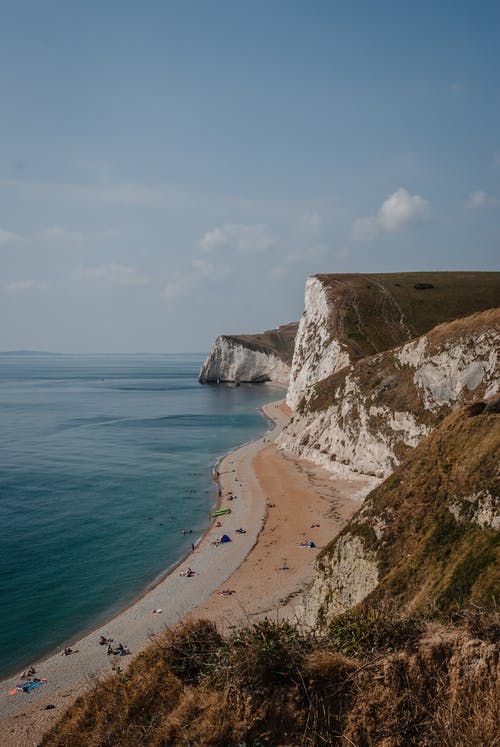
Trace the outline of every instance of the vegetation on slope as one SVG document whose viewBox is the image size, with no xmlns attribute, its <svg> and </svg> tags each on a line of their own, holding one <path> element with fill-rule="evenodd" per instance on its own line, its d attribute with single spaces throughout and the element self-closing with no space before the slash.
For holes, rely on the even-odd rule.
<svg viewBox="0 0 500 747">
<path fill-rule="evenodd" d="M 349 351 L 353 360 L 388 350 L 424 333 L 439 324 L 491 308 L 500 306 L 500 273 L 490 272 L 420 272 L 413 273 L 317 275 L 328 289 L 334 312 L 331 322 L 332 336 L 342 341 Z"/>
<path fill-rule="evenodd" d="M 390 747 L 480 747 L 498 744 L 496 692 L 500 625 L 494 599 L 498 591 L 498 533 L 480 523 L 488 520 L 486 495 L 496 497 L 500 404 L 477 402 L 450 416 L 385 483 L 372 492 L 348 531 L 356 531 L 377 550 L 381 572 L 380 586 L 358 607 L 332 619 L 322 630 L 305 631 L 288 623 L 263 621 L 223 638 L 209 621 L 186 622 L 156 638 L 125 672 L 118 671 L 79 699 L 43 739 L 42 747 L 214 746 L 235 747 L 346 745 Z M 385 525 L 380 541 L 371 529 L 374 519 Z M 331 551 L 331 545 L 323 553 L 323 562 Z"/>
<path fill-rule="evenodd" d="M 275 355 L 286 363 L 291 365 L 294 349 L 295 339 L 298 327 L 298 322 L 293 322 L 288 324 L 282 325 L 272 330 L 264 331 L 266 332 L 250 335 L 224 335 L 223 338 L 234 342 L 256 351 Z"/>
<path fill-rule="evenodd" d="M 413 613 L 431 608 L 450 618 L 466 606 L 477 605 L 485 609 L 495 609 L 500 583 L 499 479 L 500 403 L 499 399 L 488 402 L 478 402 L 464 407 L 452 414 L 415 449 L 392 475 L 368 496 L 362 508 L 340 534 L 358 536 L 371 556 L 376 558 L 379 583 L 367 599 L 371 605 L 388 599 L 400 612 Z M 319 563 L 325 568 L 335 550 L 337 538 L 323 550 Z"/>
<path fill-rule="evenodd" d="M 495 679 L 499 653 L 492 640 L 498 621 L 479 613 L 454 630 L 427 626 L 424 620 L 410 618 L 395 622 L 383 612 L 359 610 L 337 619 L 335 627 L 321 638 L 301 633 L 289 624 L 264 621 L 223 639 L 208 621 L 187 624 L 167 632 L 131 663 L 126 673 L 118 672 L 79 699 L 42 741 L 42 747 L 91 747 L 145 745 L 152 747 L 180 746 L 261 747 L 265 745 L 380 745 L 386 747 L 406 747 L 412 745 L 448 747 L 496 745 Z"/>
<path fill-rule="evenodd" d="M 414 413 L 427 424 L 431 424 L 442 419 L 446 411 L 439 413 L 435 416 L 429 411 L 424 411 L 422 391 L 414 382 L 414 370 L 408 367 L 402 367 L 397 358 L 397 351 L 388 350 L 380 354 L 357 361 L 353 366 L 336 372 L 316 384 L 298 406 L 299 412 L 312 413 L 322 411 L 341 400 L 347 376 L 356 382 L 360 392 L 367 396 L 372 406 L 388 408 L 392 411 L 405 411 Z M 435 327 L 426 334 L 426 357 L 444 352 L 446 343 L 468 339 L 472 348 L 474 341 L 490 329 L 500 330 L 500 308 L 495 308 L 447 323 Z M 475 391 L 463 389 L 463 398 L 478 398 L 484 394 L 484 386 L 479 386 Z"/>
</svg>

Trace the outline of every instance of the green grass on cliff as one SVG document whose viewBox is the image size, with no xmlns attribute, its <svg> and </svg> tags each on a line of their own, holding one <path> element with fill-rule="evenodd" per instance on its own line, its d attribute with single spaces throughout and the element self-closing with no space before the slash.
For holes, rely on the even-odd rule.
<svg viewBox="0 0 500 747">
<path fill-rule="evenodd" d="M 498 463 L 500 440 L 500 406 L 498 401 L 487 404 L 479 403 L 466 406 L 446 418 L 440 426 L 415 448 L 395 472 L 368 496 L 364 503 L 362 522 L 355 516 L 342 532 L 358 535 L 370 552 L 375 554 L 379 572 L 379 584 L 368 598 L 368 604 L 376 604 L 389 599 L 399 612 L 412 613 L 433 609 L 436 614 L 452 617 L 466 606 L 475 605 L 485 609 L 496 609 L 500 587 L 500 532 L 487 523 L 488 506 L 498 517 L 499 495 Z M 336 539 L 321 553 L 325 560 L 334 555 Z M 374 524 L 384 529 L 378 538 L 367 530 Z"/>
<path fill-rule="evenodd" d="M 363 357 L 392 348 L 426 332 L 436 325 L 491 308 L 500 306 L 500 272 L 416 272 L 410 273 L 317 275 L 319 279 L 327 286 L 335 309 L 332 321 L 332 335 L 343 341 L 355 359 Z"/>
</svg>

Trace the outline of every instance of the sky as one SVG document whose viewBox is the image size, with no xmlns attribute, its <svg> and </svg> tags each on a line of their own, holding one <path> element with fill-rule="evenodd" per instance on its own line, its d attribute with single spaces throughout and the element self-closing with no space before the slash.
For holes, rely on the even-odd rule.
<svg viewBox="0 0 500 747">
<path fill-rule="evenodd" d="M 500 269 L 500 6 L 499 2 L 347 0 L 57 0 L 0 0 L 0 350 L 32 349 L 65 352 L 207 352 L 217 335 L 259 332 L 301 317 L 306 278 L 317 273 Z"/>
</svg>

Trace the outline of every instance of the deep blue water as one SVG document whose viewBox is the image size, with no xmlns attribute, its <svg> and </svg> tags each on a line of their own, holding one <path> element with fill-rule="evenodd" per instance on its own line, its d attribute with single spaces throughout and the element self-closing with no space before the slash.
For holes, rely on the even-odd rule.
<svg viewBox="0 0 500 747">
<path fill-rule="evenodd" d="M 0 630 L 0 676 L 11 673 L 101 622 L 133 600 L 150 583 L 183 555 L 208 525 L 208 514 L 217 497 L 211 478 L 211 469 L 219 455 L 261 434 L 268 426 L 258 407 L 281 396 L 281 391 L 273 386 L 245 385 L 236 388 L 199 385 L 196 378 L 204 355 L 98 356 L 0 355 L 0 607 L 3 615 Z M 194 530 L 192 534 L 182 535 L 182 528 Z"/>
</svg>

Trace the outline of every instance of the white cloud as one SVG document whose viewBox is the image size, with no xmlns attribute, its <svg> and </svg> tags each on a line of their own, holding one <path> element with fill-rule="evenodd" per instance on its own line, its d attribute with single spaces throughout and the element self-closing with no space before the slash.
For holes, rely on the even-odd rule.
<svg viewBox="0 0 500 747">
<path fill-rule="evenodd" d="M 487 194 L 482 190 L 476 190 L 471 193 L 468 197 L 466 202 L 466 206 L 470 208 L 475 208 L 480 207 L 486 204 L 488 200 Z"/>
<path fill-rule="evenodd" d="M 400 187 L 383 202 L 376 215 L 357 219 L 353 223 L 351 229 L 351 238 L 357 241 L 373 239 L 380 231 L 393 232 L 399 231 L 410 224 L 424 219 L 429 211 L 429 202 L 418 195 L 411 195 L 405 188 Z"/>
<path fill-rule="evenodd" d="M 255 251 L 264 251 L 270 248 L 276 242 L 266 226 L 259 224 L 250 225 L 226 223 L 212 230 L 206 232 L 201 239 L 197 242 L 197 246 L 205 252 L 210 252 L 227 248 L 236 250 L 240 252 Z"/>
<path fill-rule="evenodd" d="M 324 225 L 324 221 L 322 217 L 319 213 L 315 212 L 307 212 L 300 216 L 299 220 L 301 228 L 305 233 L 316 234 L 320 233 Z"/>
<path fill-rule="evenodd" d="M 103 231 L 92 233 L 87 233 L 71 230 L 58 225 L 54 225 L 40 232 L 43 239 L 78 243 L 89 241 L 111 240 L 120 237 L 120 232 L 116 229 L 108 229 Z"/>
<path fill-rule="evenodd" d="M 478 190 L 471 192 L 466 201 L 465 204 L 467 208 L 479 208 L 490 205 L 497 205 L 499 201 L 494 197 L 490 196 L 483 190 Z"/>
<path fill-rule="evenodd" d="M 25 280 L 13 281 L 4 286 L 4 290 L 8 292 L 14 292 L 12 293 L 34 290 L 45 290 L 48 288 L 48 284 L 44 282 L 36 281 L 29 279 Z"/>
<path fill-rule="evenodd" d="M 81 266 L 77 269 L 76 274 L 81 279 L 98 283 L 100 284 L 124 287 L 137 287 L 144 286 L 150 283 L 151 279 L 148 275 L 141 273 L 136 267 L 115 263 L 111 263 L 94 266 Z"/>
<path fill-rule="evenodd" d="M 21 236 L 1 228 L 0 229 L 0 246 L 25 242 L 27 240 Z"/>
<path fill-rule="evenodd" d="M 378 212 L 378 220 L 382 228 L 388 231 L 392 232 L 401 230 L 404 226 L 411 222 L 423 219 L 427 214 L 429 207 L 428 201 L 418 195 L 412 195 L 404 188 L 400 187 L 396 192 L 385 200 Z"/>
</svg>

